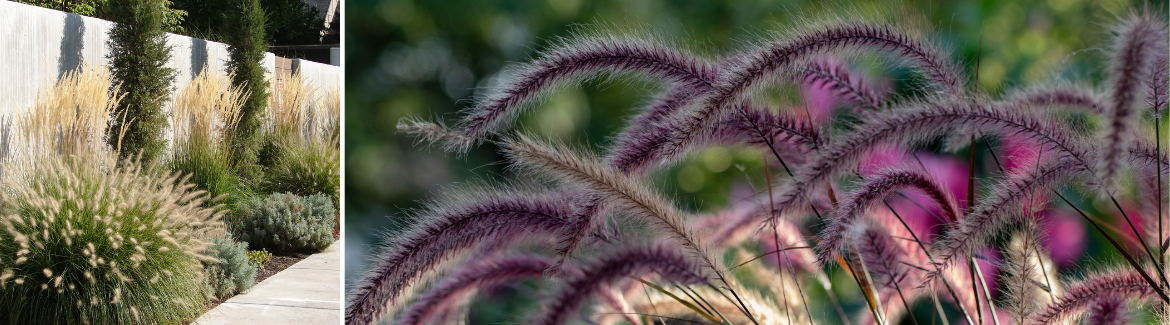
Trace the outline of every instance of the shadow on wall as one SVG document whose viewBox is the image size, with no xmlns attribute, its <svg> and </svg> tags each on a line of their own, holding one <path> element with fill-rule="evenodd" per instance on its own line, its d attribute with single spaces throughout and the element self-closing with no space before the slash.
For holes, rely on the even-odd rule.
<svg viewBox="0 0 1170 325">
<path fill-rule="evenodd" d="M 70 13 L 66 16 L 60 48 L 60 54 L 58 65 L 58 79 L 67 72 L 72 71 L 80 67 L 83 57 L 82 51 L 84 47 L 84 39 L 85 29 L 84 22 L 81 15 Z"/>
<path fill-rule="evenodd" d="M 191 46 L 191 65 L 192 77 L 194 77 L 206 68 L 208 64 L 208 58 L 209 54 L 206 40 L 194 38 L 190 38 L 192 43 Z"/>
</svg>

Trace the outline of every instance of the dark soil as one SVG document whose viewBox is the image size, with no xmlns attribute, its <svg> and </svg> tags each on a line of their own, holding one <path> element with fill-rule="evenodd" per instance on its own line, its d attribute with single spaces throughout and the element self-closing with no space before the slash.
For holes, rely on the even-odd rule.
<svg viewBox="0 0 1170 325">
<path fill-rule="evenodd" d="M 287 268 L 311 255 L 309 254 L 297 253 L 293 253 L 283 256 L 280 255 L 274 256 L 257 271 L 256 283 L 259 283 L 271 276 Z"/>
</svg>

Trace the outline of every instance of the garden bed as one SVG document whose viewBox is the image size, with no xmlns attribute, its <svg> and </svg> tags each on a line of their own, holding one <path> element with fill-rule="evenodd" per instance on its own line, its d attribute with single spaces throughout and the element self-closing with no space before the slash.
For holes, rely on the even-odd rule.
<svg viewBox="0 0 1170 325">
<path fill-rule="evenodd" d="M 313 254 L 294 253 L 293 254 L 280 256 L 274 256 L 259 269 L 256 274 L 256 283 L 258 284 L 268 278 L 282 271 L 308 257 Z M 203 314 L 208 312 L 234 296 L 221 299 L 212 299 L 207 302 Z"/>
</svg>

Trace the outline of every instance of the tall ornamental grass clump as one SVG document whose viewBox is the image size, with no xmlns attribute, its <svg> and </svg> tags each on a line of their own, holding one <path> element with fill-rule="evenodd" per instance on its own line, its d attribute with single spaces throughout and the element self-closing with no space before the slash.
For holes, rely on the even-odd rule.
<svg viewBox="0 0 1170 325">
<path fill-rule="evenodd" d="M 110 116 L 123 97 L 109 70 L 103 66 L 97 67 L 84 65 L 80 68 L 65 73 L 53 84 L 45 87 L 31 106 L 14 118 L 16 126 L 19 130 L 7 145 L 11 148 L 4 160 L 12 164 L 31 163 L 58 156 L 92 156 L 106 151 L 108 147 L 105 141 L 107 124 Z"/>
<path fill-rule="evenodd" d="M 449 322 L 467 318 L 469 296 L 505 284 L 537 280 L 529 316 L 516 316 L 518 322 L 536 324 L 592 323 L 844 324 L 1062 324 L 1075 321 L 1118 325 L 1139 314 L 1165 323 L 1170 315 L 1166 178 L 1170 168 L 1162 142 L 1162 119 L 1167 109 L 1167 20 L 1158 14 L 1137 12 L 1123 15 L 1114 29 L 1103 86 L 1091 87 L 1068 82 L 1032 86 L 997 97 L 978 92 L 966 66 L 955 63 L 946 50 L 904 20 L 849 16 L 801 23 L 711 58 L 669 40 L 632 32 L 602 31 L 562 39 L 529 63 L 522 64 L 477 99 L 453 127 L 411 118 L 400 122 L 399 129 L 459 154 L 486 142 L 500 148 L 516 179 L 503 185 L 481 185 L 436 198 L 404 230 L 394 233 L 349 295 L 346 324 Z M 606 149 L 578 148 L 506 128 L 520 113 L 563 85 L 630 75 L 662 84 L 664 90 L 639 111 Z M 761 171 L 748 171 L 754 192 L 710 214 L 687 211 L 651 183 L 650 174 L 699 150 L 723 146 L 767 157 Z M 1109 242 L 1108 250 L 1120 256 L 1080 276 L 1070 275 L 1051 255 L 1045 238 L 1065 235 L 1043 225 L 1055 214 L 1072 215 Z M 889 90 L 856 69 L 855 64 L 869 57 L 913 73 L 905 89 Z M 767 96 L 779 87 L 800 87 L 799 96 Z M 793 99 L 778 106 L 765 98 Z M 832 105 L 813 105 L 830 97 Z"/>
<path fill-rule="evenodd" d="M 335 207 L 339 206 L 340 182 L 340 98 L 338 89 L 330 89 L 323 94 L 298 73 L 285 80 L 283 90 L 276 91 L 278 99 L 270 106 L 265 127 L 265 145 L 261 155 L 261 164 L 266 167 L 263 181 L 259 186 L 261 191 L 267 193 L 291 193 L 303 196 L 323 193 L 329 196 Z"/>
<path fill-rule="evenodd" d="M 184 88 L 176 93 L 170 118 L 171 130 L 171 151 L 165 162 L 168 168 L 190 176 L 189 181 L 199 189 L 208 191 L 213 198 L 222 198 L 224 203 L 230 207 L 234 206 L 237 201 L 248 196 L 251 191 L 251 185 L 237 175 L 232 167 L 231 134 L 239 120 L 244 99 L 247 95 L 244 90 L 231 84 L 231 76 L 204 70 L 198 75 Z"/>
<path fill-rule="evenodd" d="M 242 241 L 247 242 L 252 249 L 266 249 L 275 253 L 318 252 L 328 248 L 333 242 L 332 231 L 337 217 L 333 206 L 327 195 L 317 194 L 305 197 L 286 193 L 278 193 L 265 197 L 255 197 L 240 204 L 235 213 L 225 219 L 231 232 Z"/>
<path fill-rule="evenodd" d="M 142 165 L 137 161 L 127 161 L 115 167 L 112 157 L 97 165 L 93 156 L 61 156 L 40 161 L 36 168 L 24 171 L 23 177 L 6 179 L 0 203 L 4 216 L 0 223 L 4 230 L 0 238 L 0 320 L 12 324 L 56 324 L 60 323 L 117 324 L 137 323 L 182 324 L 195 318 L 204 308 L 204 275 L 200 261 L 209 258 L 201 253 L 207 245 L 202 239 L 222 231 L 219 210 L 202 206 L 208 198 L 204 191 L 191 191 L 192 186 L 179 176 L 169 174 L 157 165 Z"/>
</svg>

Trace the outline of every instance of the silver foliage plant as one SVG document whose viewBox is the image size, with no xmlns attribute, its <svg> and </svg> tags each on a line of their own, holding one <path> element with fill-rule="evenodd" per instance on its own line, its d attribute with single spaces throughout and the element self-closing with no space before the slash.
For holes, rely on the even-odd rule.
<svg viewBox="0 0 1170 325">
<path fill-rule="evenodd" d="M 973 323 L 1055 324 L 1079 320 L 1120 325 L 1142 309 L 1167 322 L 1170 284 L 1167 278 L 1167 194 L 1162 185 L 1170 168 L 1161 143 L 1160 122 L 1167 109 L 1167 20 L 1158 14 L 1135 12 L 1119 16 L 1112 36 L 1106 81 L 1099 88 L 1066 83 L 1025 87 L 997 99 L 977 91 L 968 70 L 922 32 L 893 23 L 852 17 L 809 22 L 718 57 L 705 56 L 663 38 L 625 32 L 595 32 L 561 40 L 476 100 L 454 127 L 415 119 L 401 120 L 399 129 L 459 155 L 484 142 L 496 143 L 519 178 L 534 176 L 547 182 L 474 187 L 441 195 L 405 230 L 394 234 L 349 296 L 345 322 L 355 325 L 387 320 L 402 324 L 445 323 L 460 316 L 477 290 L 538 277 L 554 286 L 536 293 L 541 306 L 521 322 L 544 324 L 687 321 L 701 323 L 803 324 L 830 317 L 810 310 L 812 285 L 825 290 L 839 321 L 894 325 L 909 316 L 912 304 L 928 303 L 936 317 Z M 629 75 L 659 82 L 664 90 L 631 119 L 602 155 L 507 129 L 511 121 L 560 86 Z M 686 212 L 650 185 L 646 174 L 713 145 L 760 151 L 768 157 L 767 188 L 714 214 Z M 1039 240 L 1050 235 L 1036 221 L 1047 208 L 1074 211 L 1103 236 L 1126 261 L 1080 276 L 1061 276 Z M 909 154 L 940 141 L 956 157 L 970 157 L 965 192 L 956 190 L 921 162 L 883 163 L 862 173 L 869 156 L 884 146 Z M 776 85 L 810 86 L 834 97 L 853 119 L 815 119 L 806 111 L 772 108 L 759 96 Z M 849 62 L 871 54 L 915 72 L 918 90 L 893 94 L 849 66 Z M 861 290 L 866 305 L 861 315 L 847 315 L 830 289 L 829 274 L 840 268 Z M 912 227 L 889 201 L 908 198 L 938 220 L 938 232 Z M 1005 161 L 1005 149 L 992 143 L 1027 143 L 1028 159 Z M 997 276 L 985 279 L 981 249 L 997 250 Z M 985 166 L 991 181 L 975 178 L 977 149 L 991 157 Z M 1119 202 L 1137 202 L 1141 213 L 1126 213 Z M 1115 210 L 1085 210 L 1086 200 Z M 1000 286 L 1000 297 L 993 299 L 988 283 Z M 1117 226 L 1102 223 L 1102 217 L 1123 219 Z"/>
</svg>

